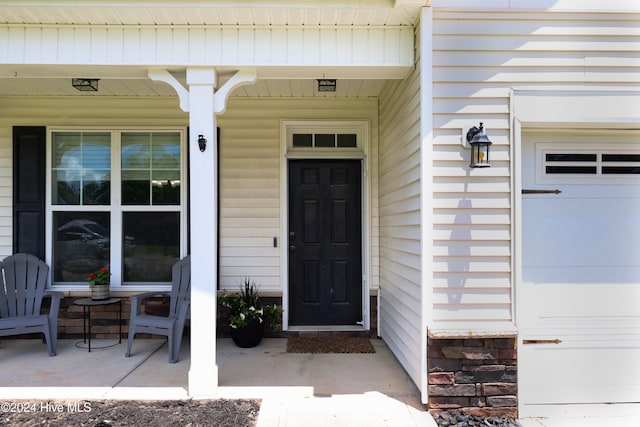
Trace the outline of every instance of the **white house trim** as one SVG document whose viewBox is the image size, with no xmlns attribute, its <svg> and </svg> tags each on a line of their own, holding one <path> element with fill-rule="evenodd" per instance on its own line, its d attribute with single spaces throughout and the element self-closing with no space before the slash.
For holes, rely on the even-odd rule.
<svg viewBox="0 0 640 427">
<path fill-rule="evenodd" d="M 636 12 L 640 9 L 637 1 L 633 0 L 613 0 L 604 2 L 599 0 L 538 0 L 534 2 L 530 0 L 490 0 L 479 2 L 472 0 L 432 0 L 432 7 L 440 9 L 466 9 L 471 10 L 475 9 L 490 10 L 512 10 L 533 11 L 538 10 L 563 12 L 568 11 L 591 12 Z"/>
<path fill-rule="evenodd" d="M 433 182 L 434 174 L 432 158 L 433 152 L 433 66 L 432 61 L 433 41 L 432 37 L 433 27 L 433 12 L 431 8 L 423 8 L 421 15 L 420 48 L 421 71 L 420 76 L 420 91 L 421 127 L 420 131 L 421 143 L 421 175 L 420 179 L 421 191 L 421 295 L 422 320 L 421 325 L 420 358 L 422 367 L 419 387 L 423 404 L 428 402 L 427 353 L 427 329 L 432 320 L 432 312 L 428 306 L 429 295 L 433 294 L 433 261 L 434 257 L 433 248 Z"/>
<path fill-rule="evenodd" d="M 413 66 L 413 31 L 411 27 L 360 26 L 356 27 L 324 26 L 285 27 L 225 26 L 121 26 L 89 25 L 81 27 L 66 25 L 30 25 L 6 24 L 0 27 L 0 44 L 9 47 L 0 52 L 0 77 L 26 76 L 31 70 L 16 68 L 16 64 L 48 65 L 55 64 L 63 71 L 46 70 L 57 75 L 79 71 L 72 65 L 93 66 L 89 77 L 102 77 L 111 67 L 122 66 L 172 67 L 190 65 L 216 64 L 219 73 L 233 71 L 242 67 L 257 68 L 261 78 L 321 78 L 325 76 L 335 78 L 403 78 Z M 320 64 L 328 68 L 317 69 Z M 182 48 L 188 42 L 189 49 Z"/>
<path fill-rule="evenodd" d="M 176 92 L 178 96 L 180 104 L 180 108 L 185 112 L 189 112 L 189 92 L 170 72 L 165 69 L 159 68 L 150 68 L 148 71 L 148 76 L 151 80 L 164 82 L 170 85 Z"/>
</svg>

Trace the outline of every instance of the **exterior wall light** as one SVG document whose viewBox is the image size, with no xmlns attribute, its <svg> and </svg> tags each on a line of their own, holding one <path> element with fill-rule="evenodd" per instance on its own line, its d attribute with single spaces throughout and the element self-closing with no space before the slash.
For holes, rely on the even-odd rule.
<svg viewBox="0 0 640 427">
<path fill-rule="evenodd" d="M 318 92 L 335 92 L 336 90 L 336 79 L 318 79 L 317 82 L 317 88 Z"/>
<path fill-rule="evenodd" d="M 98 83 L 99 79 L 81 78 L 72 78 L 72 86 L 80 91 L 98 91 Z"/>
<path fill-rule="evenodd" d="M 492 143 L 488 138 L 484 132 L 483 123 L 480 121 L 480 127 L 478 128 L 474 126 L 468 130 L 466 137 L 471 149 L 471 160 L 469 166 L 472 168 L 477 168 L 490 167 L 489 154 L 490 148 L 489 148 Z"/>
<path fill-rule="evenodd" d="M 207 140 L 201 133 L 199 136 L 198 134 L 198 145 L 201 152 L 204 152 L 206 148 Z"/>
</svg>

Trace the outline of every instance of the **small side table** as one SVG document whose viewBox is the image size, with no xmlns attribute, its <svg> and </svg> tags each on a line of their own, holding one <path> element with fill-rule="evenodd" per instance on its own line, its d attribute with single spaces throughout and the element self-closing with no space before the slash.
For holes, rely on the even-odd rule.
<svg viewBox="0 0 640 427">
<path fill-rule="evenodd" d="M 96 347 L 94 348 L 108 348 L 120 344 L 122 341 L 122 298 L 110 298 L 102 300 L 94 300 L 90 298 L 82 298 L 74 301 L 74 304 L 83 307 L 83 344 L 88 344 L 88 352 L 91 352 L 91 307 L 100 306 L 104 306 L 119 303 L 118 318 L 119 331 L 118 338 L 118 343 L 106 346 Z M 78 346 L 79 342 L 75 345 Z"/>
</svg>

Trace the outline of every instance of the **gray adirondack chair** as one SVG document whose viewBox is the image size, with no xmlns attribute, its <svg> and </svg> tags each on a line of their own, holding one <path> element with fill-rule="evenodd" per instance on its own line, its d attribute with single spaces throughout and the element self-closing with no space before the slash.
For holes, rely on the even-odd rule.
<svg viewBox="0 0 640 427">
<path fill-rule="evenodd" d="M 63 296 L 63 292 L 45 291 L 49 269 L 45 262 L 30 254 L 18 253 L 4 259 L 0 264 L 1 271 L 0 278 L 0 336 L 8 336 L 42 332 L 48 347 L 49 356 L 55 356 L 57 349 L 57 326 L 60 301 Z M 41 304 L 44 297 L 51 298 L 49 314 L 41 314 Z"/>
<path fill-rule="evenodd" d="M 190 313 L 190 286 L 191 282 L 190 263 L 190 257 L 188 256 L 174 264 L 172 271 L 172 292 L 149 292 L 137 295 L 131 297 L 131 312 L 126 357 L 130 357 L 134 335 L 139 332 L 166 336 L 168 340 L 169 363 L 177 363 L 179 357 L 184 325 Z M 144 300 L 156 296 L 170 296 L 170 308 L 168 317 L 144 314 L 142 308 Z"/>
</svg>

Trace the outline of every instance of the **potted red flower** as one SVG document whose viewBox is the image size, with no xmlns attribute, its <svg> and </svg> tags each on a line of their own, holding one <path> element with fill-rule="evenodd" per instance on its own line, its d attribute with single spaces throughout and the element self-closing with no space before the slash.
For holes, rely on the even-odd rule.
<svg viewBox="0 0 640 427">
<path fill-rule="evenodd" d="M 96 300 L 104 300 L 109 298 L 110 273 L 108 268 L 104 267 L 94 273 L 90 273 L 88 277 L 88 282 L 91 289 L 91 299 Z"/>
</svg>

